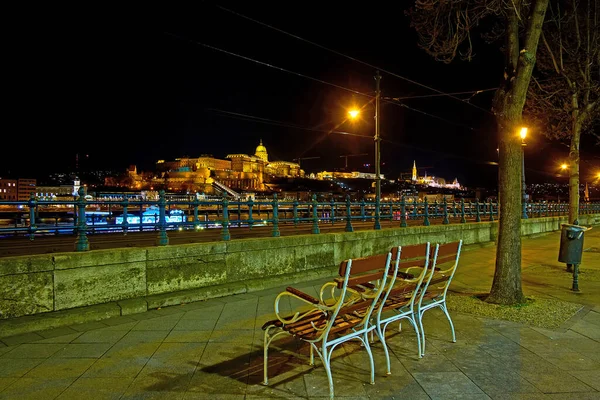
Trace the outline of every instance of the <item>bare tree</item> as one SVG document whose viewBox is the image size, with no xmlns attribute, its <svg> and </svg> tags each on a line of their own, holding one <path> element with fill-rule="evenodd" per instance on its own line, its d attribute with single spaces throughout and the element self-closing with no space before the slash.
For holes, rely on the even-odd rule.
<svg viewBox="0 0 600 400">
<path fill-rule="evenodd" d="M 525 112 L 529 119 L 533 120 L 551 138 L 570 140 L 569 165 L 569 223 L 577 223 L 579 207 L 580 181 L 579 174 L 581 134 L 586 132 L 594 134 L 592 127 L 593 121 L 600 116 L 600 10 L 596 0 L 556 0 L 551 2 L 542 35 L 542 45 L 538 51 L 538 61 L 536 65 L 535 83 L 530 86 Z"/>
<path fill-rule="evenodd" d="M 516 304 L 524 301 L 521 279 L 521 176 L 522 170 L 521 155 L 521 140 L 517 132 L 522 123 L 522 112 L 536 59 L 536 53 L 549 0 L 416 0 L 414 8 L 410 12 L 412 24 L 419 35 L 421 46 L 438 60 L 450 63 L 458 54 L 469 60 L 473 55 L 473 43 L 471 36 L 478 29 L 482 29 L 480 24 L 485 20 L 490 20 L 491 28 L 486 31 L 488 35 L 506 39 L 502 50 L 505 56 L 504 73 L 499 88 L 495 93 L 492 110 L 496 117 L 499 135 L 499 190 L 500 212 L 498 241 L 494 279 L 487 302 L 503 304 Z"/>
</svg>

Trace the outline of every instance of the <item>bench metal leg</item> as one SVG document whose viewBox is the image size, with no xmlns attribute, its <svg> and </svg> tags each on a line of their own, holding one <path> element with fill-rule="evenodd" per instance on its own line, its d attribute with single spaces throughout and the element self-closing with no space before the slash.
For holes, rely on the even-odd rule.
<svg viewBox="0 0 600 400">
<path fill-rule="evenodd" d="M 421 357 L 425 355 L 425 334 L 422 321 L 423 316 L 423 312 L 419 312 L 418 314 L 418 318 L 419 326 L 421 337 Z"/>
<path fill-rule="evenodd" d="M 452 334 L 452 342 L 456 343 L 455 331 L 452 320 L 447 309 L 447 307 L 445 303 L 443 303 L 439 305 L 441 309 L 442 309 L 448 320 L 451 328 Z"/>
<path fill-rule="evenodd" d="M 364 343 L 365 348 L 369 356 L 371 371 L 371 377 L 370 384 L 374 384 L 375 375 L 374 374 L 375 369 L 374 365 L 374 361 L 372 353 L 369 342 L 368 334 L 366 331 L 363 338 L 359 337 L 357 338 L 360 340 Z M 371 333 L 372 335 L 372 330 Z"/>
<path fill-rule="evenodd" d="M 385 337 L 385 331 L 388 324 L 386 323 L 382 329 L 380 324 L 378 322 L 377 327 L 377 333 L 379 338 L 383 345 L 384 352 L 386 357 L 387 371 L 387 375 L 391 375 L 391 370 L 389 352 L 386 342 Z"/>
<path fill-rule="evenodd" d="M 407 318 L 413 327 L 415 331 L 417 340 L 418 350 L 418 357 L 421 358 L 422 358 L 421 349 L 421 335 L 419 331 L 419 329 L 416 322 L 413 318 L 409 317 L 407 317 Z"/>
</svg>

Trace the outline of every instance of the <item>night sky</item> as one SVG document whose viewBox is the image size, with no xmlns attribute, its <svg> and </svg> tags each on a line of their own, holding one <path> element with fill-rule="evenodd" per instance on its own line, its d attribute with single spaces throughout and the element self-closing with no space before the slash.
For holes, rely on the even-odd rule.
<svg viewBox="0 0 600 400">
<path fill-rule="evenodd" d="M 357 170 L 374 159 L 372 139 L 325 133 L 333 129 L 373 136 L 373 107 L 369 98 L 203 47 L 196 41 L 367 94 L 374 94 L 374 69 L 236 16 L 208 2 L 192 8 L 146 13 L 139 10 L 52 9 L 13 13 L 11 36 L 4 52 L 7 110 L 1 144 L 0 175 L 41 177 L 49 172 L 74 170 L 76 153 L 88 168 L 124 170 L 131 163 L 143 170 L 151 169 L 156 160 L 210 154 L 222 158 L 229 153 L 252 154 L 261 137 L 272 160 L 289 160 L 301 157 L 321 157 L 302 161 L 302 167 L 309 172 L 344 167 L 344 160 L 339 155 L 366 153 L 370 155 L 349 158 L 349 167 Z M 502 75 L 502 56 L 494 45 L 479 44 L 473 62 L 438 63 L 417 47 L 417 40 L 402 9 L 383 5 L 315 2 L 294 6 L 284 2 L 221 2 L 223 6 L 345 54 L 445 92 L 471 91 L 496 87 Z M 497 135 L 493 115 L 447 96 L 402 100 L 408 106 L 436 116 L 442 120 L 382 101 L 382 173 L 392 178 L 411 170 L 413 159 L 430 174 L 460 181 L 469 186 L 496 186 Z M 545 139 L 542 133 L 533 131 L 528 139 L 526 162 L 529 182 L 556 181 L 557 164 L 568 156 L 568 147 Z M 430 95 L 436 93 L 382 72 L 382 96 L 395 97 Z M 582 142 L 582 178 L 600 165 L 598 149 L 590 137 Z M 349 106 L 366 106 L 359 123 L 343 123 Z M 473 96 L 471 103 L 489 110 L 493 90 Z"/>
</svg>

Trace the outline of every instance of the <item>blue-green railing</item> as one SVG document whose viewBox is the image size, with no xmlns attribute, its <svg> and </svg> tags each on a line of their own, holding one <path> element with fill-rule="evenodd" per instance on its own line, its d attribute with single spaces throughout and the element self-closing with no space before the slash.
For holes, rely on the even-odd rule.
<svg viewBox="0 0 600 400">
<path fill-rule="evenodd" d="M 273 237 L 280 236 L 281 225 L 298 227 L 311 225 L 311 232 L 317 235 L 324 226 L 344 224 L 347 232 L 354 232 L 354 225 L 375 222 L 377 209 L 375 202 L 353 201 L 348 197 L 343 201 L 317 201 L 315 194 L 309 202 L 281 200 L 275 195 L 269 200 L 234 200 L 226 197 L 208 200 L 178 200 L 168 201 L 162 190 L 157 201 L 132 201 L 126 198 L 120 201 L 89 201 L 85 199 L 84 192 L 80 190 L 79 197 L 71 201 L 49 201 L 32 198 L 28 201 L 0 201 L 0 206 L 14 206 L 19 210 L 13 224 L 0 226 L 0 237 L 27 235 L 32 240 L 38 235 L 69 233 L 76 235 L 76 250 L 81 251 L 89 250 L 88 234 L 107 232 L 119 232 L 125 234 L 131 232 L 152 230 L 157 232 L 156 244 L 162 246 L 169 244 L 168 230 L 200 230 L 210 228 L 221 229 L 221 240 L 231 240 L 230 228 L 243 228 L 252 229 L 259 226 L 269 226 Z M 417 224 L 428 226 L 434 221 L 441 224 L 492 221 L 498 217 L 498 204 L 491 201 L 456 201 L 412 202 L 402 198 L 397 201 L 381 201 L 379 205 L 379 220 L 390 221 L 400 227 Z M 568 203 L 529 203 L 524 207 L 529 218 L 568 215 Z M 50 213 L 60 207 L 72 214 L 72 222 L 59 223 L 59 218 L 55 216 L 55 224 L 43 223 L 40 213 Z M 600 213 L 600 203 L 581 203 L 580 214 Z M 149 208 L 154 211 L 147 215 L 143 215 Z M 7 212 L 0 207 L 0 213 Z"/>
</svg>

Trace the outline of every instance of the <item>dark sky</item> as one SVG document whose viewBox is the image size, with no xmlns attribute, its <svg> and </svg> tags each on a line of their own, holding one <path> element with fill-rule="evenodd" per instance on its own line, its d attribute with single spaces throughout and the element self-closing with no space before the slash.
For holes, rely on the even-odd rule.
<svg viewBox="0 0 600 400">
<path fill-rule="evenodd" d="M 278 126 L 275 121 L 328 132 L 345 119 L 348 106 L 368 103 L 368 98 L 194 44 L 200 42 L 357 91 L 374 94 L 374 69 L 243 19 L 206 2 L 193 7 L 158 11 L 77 9 L 20 10 L 13 13 L 11 36 L 3 54 L 9 73 L 5 75 L 7 107 L 2 139 L 0 174 L 44 176 L 47 172 L 73 170 L 77 152 L 90 168 L 124 169 L 128 164 L 137 164 L 139 169 L 150 169 L 156 160 L 210 154 L 221 158 L 230 153 L 252 153 L 261 137 L 272 159 L 289 160 L 299 157 L 321 157 L 301 162 L 305 170 L 310 171 L 343 167 L 341 155 L 365 153 L 369 156 L 349 158 L 350 168 L 373 162 L 373 142 L 369 139 Z M 334 2 L 293 3 L 283 2 L 221 2 L 223 6 L 400 75 L 447 92 L 468 91 L 496 87 L 502 74 L 501 56 L 496 47 L 481 44 L 472 63 L 458 61 L 449 65 L 436 62 L 416 46 L 417 40 L 402 9 L 381 5 Z M 468 185 L 496 185 L 497 167 L 488 163 L 497 161 L 495 122 L 490 114 L 448 97 L 404 100 L 408 106 L 448 120 L 444 121 L 384 102 L 381 119 L 383 172 L 391 177 L 410 170 L 414 159 L 419 166 L 430 167 L 428 174 L 458 179 Z M 540 133 L 532 132 L 526 158 L 529 181 L 552 180 L 558 161 L 567 156 L 567 147 L 547 141 Z M 427 95 L 436 93 L 382 72 L 382 96 L 396 97 Z M 366 135 L 373 135 L 373 107 L 366 106 L 361 123 L 340 125 L 337 129 Z M 474 96 L 472 103 L 488 110 L 493 91 Z M 269 124 L 230 115 L 216 110 L 264 118 Z M 590 139 L 588 155 L 595 153 Z"/>
</svg>

